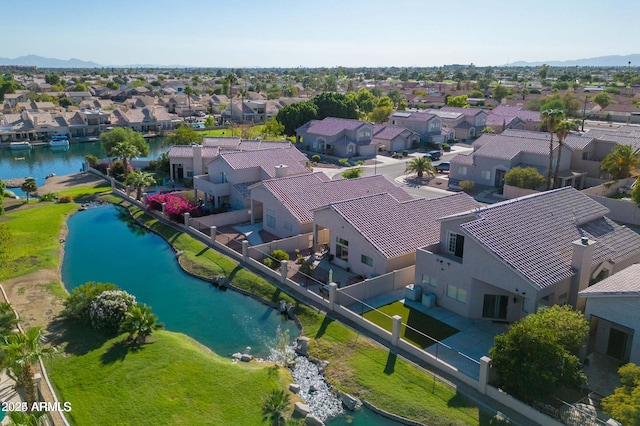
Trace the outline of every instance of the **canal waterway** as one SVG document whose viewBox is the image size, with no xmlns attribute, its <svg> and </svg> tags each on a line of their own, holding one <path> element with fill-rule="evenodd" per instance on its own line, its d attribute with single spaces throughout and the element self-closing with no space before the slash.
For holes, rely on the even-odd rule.
<svg viewBox="0 0 640 426">
<path fill-rule="evenodd" d="M 44 185 L 46 176 L 53 174 L 59 176 L 73 174 L 82 171 L 85 156 L 91 154 L 100 159 L 108 157 L 100 142 L 86 142 L 84 143 L 74 143 L 67 147 L 35 147 L 25 150 L 0 149 L 0 180 L 15 178 L 33 177 L 38 187 Z M 149 156 L 143 159 L 157 159 L 162 152 L 168 151 L 168 147 L 163 146 L 163 138 L 159 137 L 152 139 L 148 139 L 150 150 Z M 18 195 L 24 195 L 20 188 L 8 188 Z"/>
<path fill-rule="evenodd" d="M 289 331 L 291 336 L 298 336 L 299 330 L 292 321 L 287 321 L 275 310 L 251 298 L 230 290 L 222 291 L 208 283 L 185 274 L 178 265 L 172 248 L 160 237 L 145 230 L 128 219 L 128 214 L 108 205 L 88 209 L 72 216 L 68 221 L 68 233 L 62 270 L 62 277 L 68 291 L 89 281 L 114 283 L 135 296 L 137 301 L 149 305 L 167 329 L 188 335 L 223 356 L 228 356 L 235 352 L 242 352 L 246 346 L 251 346 L 253 354 L 266 356 L 269 347 L 274 345 L 278 328 Z M 327 423 L 332 426 L 376 426 L 399 425 L 364 408 L 355 413 L 348 413 Z"/>
</svg>

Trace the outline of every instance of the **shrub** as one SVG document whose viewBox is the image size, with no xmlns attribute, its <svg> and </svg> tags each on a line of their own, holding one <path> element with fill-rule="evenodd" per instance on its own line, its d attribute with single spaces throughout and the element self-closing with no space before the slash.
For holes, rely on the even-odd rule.
<svg viewBox="0 0 640 426">
<path fill-rule="evenodd" d="M 442 146 L 443 150 L 446 151 L 450 151 L 451 147 L 449 144 L 445 143 Z"/>
<path fill-rule="evenodd" d="M 279 263 L 275 260 L 270 257 L 265 257 L 262 262 L 264 265 L 271 269 L 275 269 L 274 270 L 279 266 Z"/>
<path fill-rule="evenodd" d="M 474 186 L 475 185 L 473 181 L 468 180 L 464 180 L 459 183 L 460 188 L 465 192 L 468 192 L 472 190 Z"/>
<path fill-rule="evenodd" d="M 100 331 L 110 334 L 116 333 L 120 328 L 126 317 L 126 313 L 137 303 L 134 296 L 122 290 L 109 290 L 101 293 L 90 303 L 89 314 L 92 327 Z"/>
<path fill-rule="evenodd" d="M 345 166 L 349 166 L 350 164 L 348 159 L 346 158 L 342 158 L 338 160 L 338 162 L 339 164 Z"/>
<path fill-rule="evenodd" d="M 46 193 L 41 196 L 40 199 L 41 202 L 50 202 L 55 201 L 56 197 L 56 194 L 52 193 Z"/>
<path fill-rule="evenodd" d="M 407 150 L 403 150 L 402 152 L 402 156 L 404 157 L 408 157 L 409 153 L 409 151 Z"/>
<path fill-rule="evenodd" d="M 89 154 L 85 156 L 85 159 L 88 163 L 90 167 L 95 168 L 98 163 L 99 160 L 98 159 L 95 155 Z"/>
<path fill-rule="evenodd" d="M 72 196 L 70 195 L 63 195 L 58 198 L 58 202 L 61 203 L 71 203 L 74 201 Z"/>
<path fill-rule="evenodd" d="M 418 141 L 413 141 L 411 147 L 413 149 L 418 149 L 420 146 L 420 142 Z"/>
<path fill-rule="evenodd" d="M 545 183 L 545 177 L 540 174 L 535 167 L 528 167 L 524 168 L 520 167 L 516 167 L 508 171 L 505 176 L 505 182 L 509 185 L 525 189 L 535 189 Z"/>
<path fill-rule="evenodd" d="M 362 160 L 359 160 L 355 162 L 355 165 L 358 166 L 362 166 L 366 163 Z"/>
<path fill-rule="evenodd" d="M 289 256 L 287 252 L 283 250 L 279 249 L 275 249 L 277 250 L 272 251 L 271 256 L 272 257 L 280 261 L 285 260 L 289 260 Z"/>
<path fill-rule="evenodd" d="M 70 319 L 81 321 L 88 323 L 90 322 L 90 317 L 89 312 L 90 306 L 93 300 L 102 293 L 106 291 L 118 290 L 119 288 L 115 284 L 109 283 L 101 283 L 90 281 L 73 289 L 69 297 L 64 302 L 65 307 L 62 313 L 65 316 Z"/>
<path fill-rule="evenodd" d="M 162 193 L 153 195 L 147 197 L 147 209 L 162 211 L 162 203 L 166 203 L 166 215 L 172 220 L 176 222 L 182 222 L 184 219 L 184 213 L 189 213 L 193 217 L 198 217 L 203 215 L 203 210 L 189 201 L 185 196 L 170 194 L 165 194 Z"/>
<path fill-rule="evenodd" d="M 311 159 L 313 162 L 318 163 L 321 161 L 321 156 L 317 154 L 316 154 L 312 156 Z"/>
</svg>

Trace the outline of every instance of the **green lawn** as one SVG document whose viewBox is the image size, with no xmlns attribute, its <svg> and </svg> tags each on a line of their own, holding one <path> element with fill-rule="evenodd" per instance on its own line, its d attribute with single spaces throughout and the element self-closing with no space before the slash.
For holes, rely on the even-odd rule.
<svg viewBox="0 0 640 426">
<path fill-rule="evenodd" d="M 238 127 L 234 129 L 230 128 L 224 128 L 201 131 L 200 134 L 207 137 L 242 137 L 242 129 Z M 253 125 L 248 130 L 248 139 L 255 139 L 260 137 L 264 140 L 281 141 L 283 140 L 283 136 L 273 137 L 267 136 L 263 136 L 262 133 L 264 125 Z M 295 137 L 288 137 L 287 139 L 292 142 L 295 142 Z"/>
<path fill-rule="evenodd" d="M 75 203 L 64 204 L 44 203 L 33 201 L 23 205 L 21 201 L 9 203 L 5 202 L 6 214 L 0 217 L 0 221 L 6 224 L 10 231 L 12 239 L 9 261 L 0 266 L 0 280 L 6 279 L 27 274 L 40 269 L 57 268 L 60 263 L 58 252 L 61 245 L 59 238 L 61 226 L 69 215 L 79 207 Z"/>
<path fill-rule="evenodd" d="M 364 317 L 370 321 L 390 332 L 392 328 L 392 316 L 397 315 L 402 317 L 401 337 L 405 340 L 420 348 L 425 348 L 435 343 L 431 338 L 440 341 L 460 331 L 419 311 L 410 308 L 406 306 L 400 301 L 395 302 L 365 313 Z"/>
<path fill-rule="evenodd" d="M 268 376 L 270 369 L 240 372 L 226 360 L 222 360 L 184 336 L 163 332 L 154 337 L 155 342 L 138 352 L 126 351 L 118 339 L 105 340 L 86 330 L 68 329 L 59 340 L 70 355 L 56 357 L 48 362 L 51 377 L 62 401 L 70 401 L 73 407 L 72 418 L 76 424 L 179 424 L 185 419 L 183 424 L 238 424 L 238 419 L 247 418 L 247 424 L 260 424 L 259 413 L 262 394 L 278 386 L 279 381 Z M 277 301 L 281 299 L 296 303 L 298 317 L 304 327 L 304 334 L 311 338 L 310 357 L 330 361 L 326 373 L 328 380 L 339 389 L 360 397 L 381 408 L 430 425 L 490 425 L 491 418 L 459 393 L 438 382 L 434 384 L 430 374 L 397 357 L 387 349 L 363 337 L 347 327 L 295 301 L 267 281 L 196 240 L 161 223 L 116 197 L 105 195 L 105 199 L 129 208 L 133 215 L 160 234 L 183 253 L 181 261 L 182 266 L 203 276 L 226 275 L 234 285 L 257 294 L 265 300 Z M 34 203 L 8 212 L 0 221 L 7 220 L 13 232 L 20 232 L 20 253 L 34 254 L 34 265 L 59 265 L 59 259 L 53 254 L 58 247 L 58 232 L 66 216 L 78 206 L 71 204 Z M 231 379 L 224 374 L 227 368 L 234 374 Z M 250 414 L 239 414 L 246 409 Z M 237 395 L 243 395 L 240 404 Z"/>
<path fill-rule="evenodd" d="M 71 423 L 84 426 L 116 424 L 121 425 L 199 425 L 210 424 L 257 425 L 261 423 L 261 400 L 268 391 L 284 387 L 291 380 L 288 370 L 257 362 L 232 364 L 230 359 L 222 358 L 183 334 L 158 331 L 151 337 L 150 342 L 137 349 L 125 343 L 125 335 L 110 339 L 103 338 L 88 326 L 77 324 L 65 324 L 64 333 L 54 341 L 65 349 L 67 356 L 56 356 L 45 362 L 60 401 L 71 403 L 72 411 L 66 414 Z"/>
</svg>

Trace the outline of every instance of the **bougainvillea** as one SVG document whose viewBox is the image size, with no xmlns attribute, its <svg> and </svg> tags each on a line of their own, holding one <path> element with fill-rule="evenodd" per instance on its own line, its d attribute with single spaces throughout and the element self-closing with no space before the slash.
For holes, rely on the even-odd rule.
<svg viewBox="0 0 640 426">
<path fill-rule="evenodd" d="M 89 314 L 92 327 L 100 331 L 107 333 L 114 333 L 118 331 L 126 316 L 126 314 L 132 307 L 136 305 L 136 300 L 134 296 L 122 290 L 109 290 L 103 292 L 94 299 L 91 303 Z"/>
<path fill-rule="evenodd" d="M 198 217 L 203 215 L 202 209 L 196 205 L 192 204 L 189 200 L 182 196 L 176 195 L 169 193 L 162 193 L 158 194 L 147 196 L 147 209 L 162 211 L 162 203 L 166 203 L 166 214 L 172 221 L 181 222 L 184 220 L 184 213 L 189 213 L 193 217 Z"/>
</svg>

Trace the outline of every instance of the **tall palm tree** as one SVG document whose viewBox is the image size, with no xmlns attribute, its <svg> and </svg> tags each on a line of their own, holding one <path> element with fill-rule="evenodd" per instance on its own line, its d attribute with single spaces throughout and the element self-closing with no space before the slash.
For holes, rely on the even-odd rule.
<svg viewBox="0 0 640 426">
<path fill-rule="evenodd" d="M 275 390 L 270 392 L 263 401 L 263 406 L 262 411 L 263 417 L 262 421 L 268 423 L 273 426 L 285 425 L 284 415 L 289 408 L 290 400 L 289 394 L 280 389 L 281 390 Z"/>
<path fill-rule="evenodd" d="M 576 122 L 571 120 L 563 120 L 558 123 L 555 128 L 555 132 L 558 139 L 558 143 L 559 147 L 555 169 L 553 179 L 554 185 L 557 184 L 559 172 L 562 150 L 564 145 L 564 141 L 571 131 L 575 129 L 576 125 Z"/>
<path fill-rule="evenodd" d="M 404 173 L 413 172 L 417 173 L 417 178 L 422 178 L 425 172 L 430 176 L 436 176 L 436 171 L 430 159 L 426 157 L 419 157 L 415 158 L 409 162 Z"/>
<path fill-rule="evenodd" d="M 229 73 L 225 78 L 229 85 L 229 89 L 230 109 L 230 122 L 232 121 L 233 115 L 233 102 L 232 89 L 233 85 L 235 85 L 238 80 L 237 76 L 233 73 Z"/>
<path fill-rule="evenodd" d="M 148 187 L 156 183 L 154 176 L 150 173 L 139 170 L 133 170 L 128 176 L 125 181 L 126 185 L 131 185 L 136 188 L 136 198 L 139 202 L 142 198 L 142 190 L 144 187 Z"/>
<path fill-rule="evenodd" d="M 616 145 L 603 161 L 602 160 L 600 170 L 611 175 L 613 179 L 623 179 L 629 177 L 632 169 L 640 164 L 640 148 L 635 149 L 629 145 Z"/>
<path fill-rule="evenodd" d="M 542 123 L 546 125 L 547 130 L 550 134 L 549 155 L 549 159 L 547 179 L 547 190 L 551 189 L 552 185 L 552 181 L 551 180 L 552 176 L 553 162 L 553 138 L 556 127 L 558 123 L 564 116 L 564 111 L 560 109 L 548 109 L 542 112 Z"/>
<path fill-rule="evenodd" d="M 124 172 L 124 176 L 126 180 L 128 173 L 128 161 L 142 154 L 141 153 L 137 146 L 132 143 L 126 141 L 117 143 L 110 151 L 110 155 L 116 157 L 121 158 L 123 162 Z"/>
<path fill-rule="evenodd" d="M 18 385 L 23 386 L 25 391 L 25 398 L 30 408 L 36 400 L 37 389 L 33 377 L 33 366 L 41 356 L 51 356 L 55 351 L 51 348 L 45 348 L 43 345 L 45 341 L 45 331 L 40 327 L 34 327 L 23 332 L 15 333 L 7 336 L 3 347 L 2 364 L 13 371 Z"/>
<path fill-rule="evenodd" d="M 152 334 L 154 330 L 162 329 L 162 325 L 157 323 L 157 317 L 151 313 L 151 307 L 143 304 L 139 304 L 131 308 L 130 312 L 127 312 L 125 320 L 122 325 L 122 330 L 130 333 L 130 338 L 133 338 L 134 334 L 137 334 L 135 339 L 138 344 L 142 344 L 146 342 L 146 338 Z"/>
<path fill-rule="evenodd" d="M 191 95 L 194 94 L 194 90 L 188 85 L 184 88 L 184 92 L 187 97 L 188 103 L 189 112 L 189 116 L 191 116 L 191 106 L 190 102 L 191 98 Z"/>
</svg>

